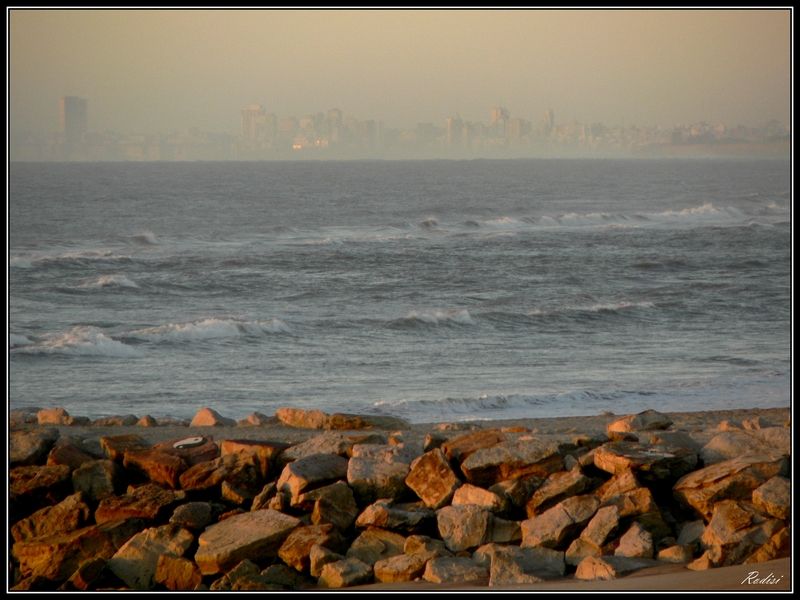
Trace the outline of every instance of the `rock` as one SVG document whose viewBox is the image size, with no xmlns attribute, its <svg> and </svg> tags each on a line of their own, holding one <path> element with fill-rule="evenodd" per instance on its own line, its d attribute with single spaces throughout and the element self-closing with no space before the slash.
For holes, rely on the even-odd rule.
<svg viewBox="0 0 800 600">
<path fill-rule="evenodd" d="M 102 417 L 91 421 L 92 426 L 112 427 L 121 426 L 131 426 L 136 424 L 139 419 L 134 415 L 129 414 L 129 415 Z"/>
<path fill-rule="evenodd" d="M 375 579 L 380 582 L 408 582 L 422 576 L 429 558 L 426 554 L 401 554 L 388 558 L 377 561 L 373 567 Z"/>
<path fill-rule="evenodd" d="M 488 541 L 491 524 L 491 513 L 477 506 L 471 505 L 463 505 L 461 506 L 447 506 L 438 510 L 436 514 L 438 530 L 448 549 L 454 552 L 478 547 Z"/>
<path fill-rule="evenodd" d="M 237 426 L 243 427 L 258 426 L 262 426 L 270 424 L 278 420 L 273 417 L 270 417 L 262 413 L 255 411 L 243 419 L 237 421 Z"/>
<path fill-rule="evenodd" d="M 657 561 L 651 559 L 637 558 L 633 558 L 618 556 L 606 556 L 598 557 L 588 556 L 581 561 L 578 566 L 574 577 L 579 580 L 611 580 L 630 572 L 641 569 L 657 565 Z"/>
<path fill-rule="evenodd" d="M 314 586 L 315 582 L 313 582 L 295 570 L 283 564 L 274 564 L 261 571 L 259 578 L 268 584 L 281 586 L 283 589 L 294 590 L 299 590 Z"/>
<path fill-rule="evenodd" d="M 409 424 L 402 419 L 385 416 L 369 416 L 340 413 L 328 414 L 318 410 L 306 410 L 294 408 L 282 407 L 277 410 L 275 414 L 276 418 L 285 425 L 292 427 L 310 429 L 343 430 L 357 430 L 370 428 L 390 430 L 404 430 L 409 428 Z"/>
<path fill-rule="evenodd" d="M 709 557 L 709 552 L 705 551 L 700 557 L 686 565 L 686 569 L 697 571 L 706 570 L 714 567 Z"/>
<path fill-rule="evenodd" d="M 285 466 L 277 483 L 278 491 L 291 498 L 293 504 L 296 503 L 301 493 L 311 486 L 317 486 L 325 482 L 330 482 L 346 477 L 348 470 L 348 460 L 333 454 L 319 454 L 297 460 Z"/>
<path fill-rule="evenodd" d="M 514 440 L 507 440 L 491 447 L 479 449 L 469 455 L 461 464 L 461 469 L 468 481 L 483 488 L 507 479 L 517 479 L 531 474 L 543 478 L 556 471 L 563 470 L 563 461 L 556 443 L 543 441 L 528 435 L 524 435 Z"/>
<path fill-rule="evenodd" d="M 310 566 L 309 554 L 312 546 L 316 545 L 338 550 L 342 549 L 344 541 L 333 525 L 329 524 L 319 525 L 301 526 L 292 531 L 278 550 L 278 556 L 288 565 L 298 571 L 308 571 Z"/>
<path fill-rule="evenodd" d="M 658 561 L 682 564 L 686 564 L 692 561 L 693 554 L 690 547 L 676 544 L 663 549 L 658 552 L 657 557 Z"/>
<path fill-rule="evenodd" d="M 401 457 L 393 458 L 388 461 L 382 457 L 374 458 L 354 455 L 348 462 L 347 473 L 347 482 L 353 490 L 356 498 L 362 504 L 369 503 L 381 498 L 397 499 L 406 491 L 405 479 L 409 472 L 409 464 Z"/>
<path fill-rule="evenodd" d="M 184 445 L 180 443 L 178 447 L 174 447 L 180 442 L 184 442 L 187 438 L 181 438 L 173 439 L 161 442 L 154 445 L 152 449 L 180 458 L 188 467 L 192 467 L 201 463 L 212 461 L 220 456 L 220 449 L 210 436 L 195 436 L 203 439 L 202 443 L 198 444 Z"/>
<path fill-rule="evenodd" d="M 780 454 L 776 449 L 769 446 L 750 432 L 738 431 L 725 431 L 714 436 L 699 452 L 701 458 L 706 466 L 747 455 L 773 455 L 776 459 Z"/>
<path fill-rule="evenodd" d="M 447 440 L 446 436 L 440 434 L 434 433 L 427 433 L 423 441 L 423 452 L 428 452 L 433 449 L 440 448 Z"/>
<path fill-rule="evenodd" d="M 200 531 L 213 522 L 213 510 L 210 502 L 190 502 L 182 505 L 175 508 L 170 518 L 169 522 L 193 531 Z"/>
<path fill-rule="evenodd" d="M 137 426 L 148 427 L 152 427 L 159 426 L 157 422 L 152 416 L 148 415 L 143 415 L 136 423 Z"/>
<path fill-rule="evenodd" d="M 85 463 L 72 472 L 72 484 L 75 491 L 83 493 L 91 502 L 95 503 L 113 494 L 120 487 L 122 474 L 117 464 L 110 460 L 93 460 Z"/>
<path fill-rule="evenodd" d="M 254 461 L 259 469 L 260 478 L 267 479 L 271 472 L 271 468 L 277 461 L 278 457 L 289 445 L 281 442 L 250 440 L 223 440 L 220 445 L 220 453 L 222 457 L 230 454 L 243 453 L 252 456 Z"/>
<path fill-rule="evenodd" d="M 37 412 L 42 409 L 38 407 L 25 407 L 25 408 L 10 410 L 8 414 L 9 419 L 8 424 L 12 430 L 28 424 L 38 423 Z"/>
<path fill-rule="evenodd" d="M 301 494 L 295 506 L 312 510 L 311 521 L 315 524 L 331 523 L 341 530 L 346 530 L 353 524 L 358 514 L 358 508 L 352 490 L 345 482 L 337 481 L 338 482 Z"/>
<path fill-rule="evenodd" d="M 423 554 L 430 558 L 441 556 L 451 556 L 450 551 L 446 547 L 442 540 L 432 538 L 422 535 L 411 535 L 406 538 L 403 550 L 405 554 Z"/>
<path fill-rule="evenodd" d="M 479 566 L 469 558 L 463 557 L 440 557 L 429 560 L 426 565 L 423 575 L 424 580 L 434 583 L 481 583 L 486 581 L 489 575 L 488 570 L 484 567 Z"/>
<path fill-rule="evenodd" d="M 346 554 L 346 558 L 356 558 L 370 566 L 381 560 L 403 553 L 405 538 L 400 534 L 377 528 L 368 528 L 359 535 L 352 543 Z"/>
<path fill-rule="evenodd" d="M 98 457 L 91 454 L 80 447 L 75 441 L 63 438 L 54 445 L 47 458 L 47 465 L 67 465 L 72 470 L 76 469 L 85 463 L 91 461 L 96 460 Z"/>
<path fill-rule="evenodd" d="M 404 505 L 394 506 L 391 500 L 381 499 L 367 507 L 356 519 L 356 526 L 362 528 L 370 526 L 393 530 L 401 529 L 407 531 L 413 531 L 423 523 L 434 518 L 436 513 L 424 506 Z"/>
<path fill-rule="evenodd" d="M 30 465 L 40 464 L 53 446 L 59 436 L 59 431 L 54 428 L 40 428 L 29 431 L 11 431 L 9 438 L 9 461 L 11 466 Z"/>
<path fill-rule="evenodd" d="M 753 491 L 752 497 L 752 501 L 756 508 L 764 513 L 779 519 L 788 520 L 791 513 L 791 485 L 789 480 L 780 476 L 775 476 L 770 479 Z"/>
<path fill-rule="evenodd" d="M 11 528 L 11 533 L 15 542 L 24 541 L 39 537 L 74 531 L 86 525 L 91 514 L 91 510 L 84 500 L 83 496 L 80 492 L 67 497 L 61 502 L 53 506 L 45 507 L 34 513 L 30 516 L 15 523 Z"/>
<path fill-rule="evenodd" d="M 173 506 L 185 498 L 185 493 L 166 490 L 155 484 L 150 483 L 141 486 L 122 496 L 107 496 L 101 500 L 95 512 L 95 520 L 98 524 L 130 518 L 138 518 L 152 521 L 164 517 Z"/>
<path fill-rule="evenodd" d="M 255 495 L 255 484 L 249 488 L 238 487 L 238 486 L 227 481 L 223 480 L 220 487 L 220 496 L 226 502 L 242 506 L 252 501 Z"/>
<path fill-rule="evenodd" d="M 697 521 L 688 522 L 683 525 L 680 530 L 677 542 L 678 545 L 687 546 L 695 546 L 699 544 L 702 535 L 705 528 L 705 524 L 703 520 L 695 520 Z"/>
<path fill-rule="evenodd" d="M 53 466 L 22 466 L 11 469 L 9 476 L 9 510 L 13 521 L 20 517 L 28 515 L 41 507 L 58 503 L 71 492 L 71 485 L 70 468 L 65 465 L 57 465 Z"/>
<path fill-rule="evenodd" d="M 236 420 L 224 417 L 214 410 L 208 407 L 204 407 L 197 412 L 193 418 L 190 424 L 191 427 L 207 426 L 236 426 Z"/>
<path fill-rule="evenodd" d="M 107 559 L 99 557 L 94 557 L 83 561 L 65 583 L 59 589 L 66 591 L 87 591 L 91 588 L 95 587 L 96 583 L 102 578 L 106 570 Z"/>
<path fill-rule="evenodd" d="M 787 467 L 785 459 L 772 456 L 755 455 L 757 456 L 744 456 L 717 463 L 690 473 L 681 478 L 673 487 L 673 493 L 679 501 L 693 508 L 707 520 L 711 518 L 714 504 L 718 499 L 750 499 L 754 490 L 771 478 L 782 473 Z"/>
<path fill-rule="evenodd" d="M 607 431 L 609 435 L 613 432 L 629 432 L 659 430 L 668 429 L 672 424 L 672 420 L 666 415 L 653 410 L 647 410 L 634 415 L 630 415 L 614 421 L 607 426 Z"/>
<path fill-rule="evenodd" d="M 497 495 L 515 507 L 520 508 L 526 505 L 532 494 L 543 483 L 543 479 L 532 475 L 512 480 L 505 480 L 491 486 L 489 490 Z"/>
<path fill-rule="evenodd" d="M 619 494 L 604 501 L 601 506 L 614 506 L 618 509 L 620 518 L 643 515 L 650 513 L 657 512 L 658 508 L 653 498 L 652 492 L 647 488 L 641 487 L 630 491 Z"/>
<path fill-rule="evenodd" d="M 162 585 L 171 591 L 188 591 L 195 590 L 202 581 L 202 576 L 197 566 L 194 562 L 185 558 L 165 554 L 158 557 L 154 579 L 155 583 Z"/>
<path fill-rule="evenodd" d="M 252 497 L 262 488 L 263 481 L 260 475 L 260 469 L 255 460 L 253 455 L 239 453 L 225 455 L 211 461 L 199 463 L 183 472 L 179 478 L 180 486 L 185 490 L 207 490 L 227 482 L 233 486 L 250 492 Z"/>
<path fill-rule="evenodd" d="M 39 410 L 37 414 L 37 421 L 39 425 L 69 425 L 72 423 L 72 419 L 66 409 L 59 407 L 55 408 L 48 408 Z"/>
<path fill-rule="evenodd" d="M 533 494 L 526 506 L 526 511 L 529 518 L 568 497 L 580 494 L 589 487 L 591 480 L 578 470 L 553 472 Z"/>
<path fill-rule="evenodd" d="M 330 431 L 326 431 L 303 442 L 292 446 L 283 451 L 279 459 L 284 462 L 290 462 L 316 454 L 337 454 L 343 457 L 351 457 L 353 446 L 360 444 L 386 444 L 386 439 L 384 435 L 377 433 L 345 433 Z"/>
<path fill-rule="evenodd" d="M 562 547 L 574 531 L 580 528 L 590 520 L 599 507 L 599 501 L 594 496 L 586 495 L 573 497 L 565 500 L 541 514 L 521 523 L 523 547 L 538 546 L 553 548 Z"/>
<path fill-rule="evenodd" d="M 140 532 L 127 541 L 107 562 L 107 568 L 123 581 L 130 589 L 147 590 L 152 589 L 159 557 L 165 555 L 181 557 L 194 541 L 194 536 L 187 530 L 173 524 L 150 528 Z"/>
<path fill-rule="evenodd" d="M 620 539 L 619 545 L 614 552 L 615 556 L 620 556 L 636 558 L 653 558 L 654 548 L 652 535 L 638 522 L 634 522 L 628 530 Z"/>
<path fill-rule="evenodd" d="M 327 564 L 344 559 L 344 556 L 320 545 L 314 545 L 310 548 L 309 555 L 309 569 L 311 577 L 319 578 L 323 567 Z"/>
<path fill-rule="evenodd" d="M 546 579 L 561 578 L 565 572 L 565 553 L 546 548 L 522 548 L 515 546 L 508 546 L 492 543 L 480 547 L 473 555 L 473 559 L 476 563 L 490 568 L 490 585 L 505 585 L 519 583 L 535 583 Z"/>
<path fill-rule="evenodd" d="M 150 481 L 175 489 L 179 487 L 179 475 L 187 469 L 186 463 L 178 457 L 153 449 L 145 449 L 143 450 L 128 450 L 124 452 L 123 467 L 143 473 Z"/>
<path fill-rule="evenodd" d="M 582 537 L 578 537 L 570 544 L 565 553 L 565 559 L 566 563 L 573 566 L 577 566 L 582 560 L 588 556 L 598 557 L 602 555 L 602 551 L 601 547 Z"/>
<path fill-rule="evenodd" d="M 637 433 L 638 441 L 644 445 L 676 447 L 683 447 L 694 453 L 699 453 L 703 445 L 695 440 L 692 436 L 685 432 L 681 431 L 649 431 L 647 432 L 641 432 Z"/>
<path fill-rule="evenodd" d="M 779 520 L 766 518 L 758 513 L 754 506 L 746 502 L 733 500 L 724 500 L 715 504 L 712 517 L 701 538 L 701 542 L 706 549 L 711 564 L 716 567 L 741 563 L 749 555 L 768 541 L 783 525 Z"/>
<path fill-rule="evenodd" d="M 469 484 L 465 484 L 457 488 L 451 503 L 454 506 L 471 504 L 469 505 L 475 505 L 494 513 L 501 512 L 507 508 L 507 502 L 495 493 L 491 491 Z"/>
<path fill-rule="evenodd" d="M 89 526 L 70 532 L 41 537 L 24 542 L 13 544 L 12 553 L 19 563 L 20 573 L 25 577 L 34 574 L 55 582 L 65 581 L 82 563 L 91 558 L 108 559 L 132 536 L 142 528 L 142 520 L 131 519 Z"/>
<path fill-rule="evenodd" d="M 462 484 L 451 468 L 441 449 L 434 449 L 415 459 L 411 464 L 405 483 L 429 508 L 436 509 L 446 505 L 451 499 L 456 489 Z"/>
<path fill-rule="evenodd" d="M 143 450 L 151 447 L 149 443 L 140 436 L 135 434 L 125 434 L 114 436 L 104 436 L 100 438 L 100 445 L 106 456 L 109 460 L 120 462 L 123 460 L 125 452 L 131 450 Z"/>
<path fill-rule="evenodd" d="M 765 444 L 774 452 L 787 457 L 791 455 L 792 441 L 792 430 L 788 427 L 767 427 L 751 431 L 752 435 Z"/>
<path fill-rule="evenodd" d="M 613 475 L 630 470 L 635 471 L 638 477 L 647 482 L 658 482 L 666 480 L 674 480 L 694 469 L 697 464 L 697 455 L 691 450 L 681 447 L 655 446 L 644 446 L 636 443 L 626 442 L 610 442 L 596 449 L 594 455 L 594 463 L 596 467 Z"/>
<path fill-rule="evenodd" d="M 319 585 L 326 588 L 339 588 L 368 583 L 372 580 L 372 567 L 355 558 L 348 558 L 327 564 L 326 563 L 322 569 L 319 581 Z"/>
<path fill-rule="evenodd" d="M 626 470 L 616 474 L 610 479 L 604 483 L 594 492 L 603 504 L 612 498 L 620 495 L 626 492 L 633 491 L 641 486 L 632 470 Z"/>
<path fill-rule="evenodd" d="M 301 524 L 299 519 L 268 509 L 264 509 L 234 516 L 210 526 L 198 538 L 198 549 L 195 555 L 195 561 L 203 575 L 210 575 L 228 570 L 245 558 L 256 557 L 260 560 L 275 556 L 278 549 L 292 530 Z"/>
<path fill-rule="evenodd" d="M 759 547 L 743 561 L 745 564 L 756 563 L 762 563 L 780 558 L 789 557 L 791 554 L 791 539 L 788 527 L 784 527 L 772 535 L 772 536 L 766 543 Z"/>
<path fill-rule="evenodd" d="M 508 437 L 499 430 L 493 429 L 479 430 L 458 436 L 444 443 L 441 447 L 448 460 L 459 463 L 466 459 L 469 455 L 481 449 L 492 447 L 506 440 Z"/>
<path fill-rule="evenodd" d="M 265 484 L 261 491 L 255 496 L 253 498 L 251 505 L 251 512 L 263 508 L 268 508 L 268 502 L 276 494 L 276 486 L 274 481 L 269 483 Z"/>
<path fill-rule="evenodd" d="M 611 534 L 619 527 L 620 512 L 618 507 L 613 505 L 599 508 L 580 535 L 580 539 L 582 539 L 597 547 L 602 547 Z"/>
<path fill-rule="evenodd" d="M 486 542 L 494 542 L 498 543 L 517 542 L 521 541 L 521 528 L 519 522 L 502 519 L 496 516 L 492 516 L 490 520 L 488 533 L 485 539 Z"/>
</svg>

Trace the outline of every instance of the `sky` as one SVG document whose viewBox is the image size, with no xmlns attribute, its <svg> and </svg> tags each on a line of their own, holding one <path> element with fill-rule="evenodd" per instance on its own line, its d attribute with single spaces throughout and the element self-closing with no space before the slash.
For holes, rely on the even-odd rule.
<svg viewBox="0 0 800 600">
<path fill-rule="evenodd" d="M 512 115 L 539 122 L 545 110 L 553 108 L 557 123 L 573 121 L 611 125 L 668 126 L 696 122 L 759 125 L 773 118 L 789 126 L 791 99 L 791 12 L 787 10 L 361 10 L 28 10 L 8 9 L 9 48 L 8 78 L 11 130 L 45 133 L 58 130 L 58 99 L 66 94 L 88 98 L 89 130 L 152 133 L 193 129 L 238 133 L 241 108 L 256 102 L 279 116 L 319 113 L 335 107 L 360 119 L 378 119 L 390 127 L 413 127 L 421 121 L 442 125 L 449 115 L 487 123 L 491 106 L 505 106 Z"/>
</svg>

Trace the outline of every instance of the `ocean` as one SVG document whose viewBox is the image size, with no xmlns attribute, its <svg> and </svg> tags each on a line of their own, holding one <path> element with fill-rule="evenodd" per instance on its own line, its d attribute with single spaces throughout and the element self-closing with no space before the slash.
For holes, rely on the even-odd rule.
<svg viewBox="0 0 800 600">
<path fill-rule="evenodd" d="M 127 414 L 189 418 L 206 405 L 233 419 L 286 406 L 404 417 L 414 422 L 591 415 L 603 412 L 676 411 L 789 406 L 791 393 L 791 169 L 788 160 L 553 160 L 151 163 L 12 163 L 9 168 L 8 389 L 10 408 L 64 406 L 71 414 L 92 417 Z"/>
</svg>

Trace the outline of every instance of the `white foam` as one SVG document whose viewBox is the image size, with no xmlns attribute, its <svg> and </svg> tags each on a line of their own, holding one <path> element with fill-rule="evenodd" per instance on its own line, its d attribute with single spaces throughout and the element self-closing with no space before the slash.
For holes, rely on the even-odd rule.
<svg viewBox="0 0 800 600">
<path fill-rule="evenodd" d="M 33 344 L 33 343 L 30 339 L 23 335 L 9 333 L 9 348 L 12 348 L 26 346 Z"/>
<path fill-rule="evenodd" d="M 158 240 L 153 232 L 148 230 L 144 230 L 132 236 L 132 239 L 138 243 L 148 245 L 156 245 L 159 243 Z"/>
<path fill-rule="evenodd" d="M 89 326 L 76 326 L 65 332 L 47 335 L 41 343 L 28 345 L 22 348 L 23 351 L 34 353 L 51 353 L 71 355 L 123 357 L 133 357 L 142 355 L 138 349 L 111 338 L 95 327 Z"/>
<path fill-rule="evenodd" d="M 453 323 L 463 325 L 474 325 L 475 321 L 466 309 L 456 309 L 454 310 L 439 310 L 413 311 L 407 314 L 404 320 L 411 321 L 416 321 L 432 325 L 436 325 L 448 323 Z"/>
<path fill-rule="evenodd" d="M 123 275 L 105 275 L 91 281 L 85 282 L 79 286 L 83 288 L 95 288 L 114 287 L 135 288 L 139 288 L 138 284 Z"/>
<path fill-rule="evenodd" d="M 575 310 L 583 310 L 591 312 L 612 311 L 616 311 L 635 308 L 653 308 L 654 304 L 651 302 L 619 302 L 615 303 L 602 303 L 596 304 L 583 308 L 578 308 Z"/>
<path fill-rule="evenodd" d="M 246 321 L 234 319 L 207 318 L 202 320 L 182 323 L 169 323 L 164 325 L 136 330 L 128 335 L 153 342 L 174 342 L 197 341 L 235 338 L 245 336 L 258 336 L 267 334 L 290 333 L 291 329 L 285 322 L 279 319 L 272 319 L 268 321 Z"/>
</svg>

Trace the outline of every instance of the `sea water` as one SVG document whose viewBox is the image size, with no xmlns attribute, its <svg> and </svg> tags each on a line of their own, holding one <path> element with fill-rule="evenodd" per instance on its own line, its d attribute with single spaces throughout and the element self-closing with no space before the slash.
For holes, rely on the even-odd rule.
<svg viewBox="0 0 800 600">
<path fill-rule="evenodd" d="M 401 416 L 414 422 L 624 413 L 652 408 L 665 412 L 790 405 L 791 295 L 791 175 L 790 162 L 734 160 L 479 160 L 475 161 L 13 164 L 9 165 L 8 386 L 10 408 L 63 406 L 72 414 L 93 417 L 127 413 L 188 418 L 205 405 L 235 419 L 285 406 Z"/>
</svg>

